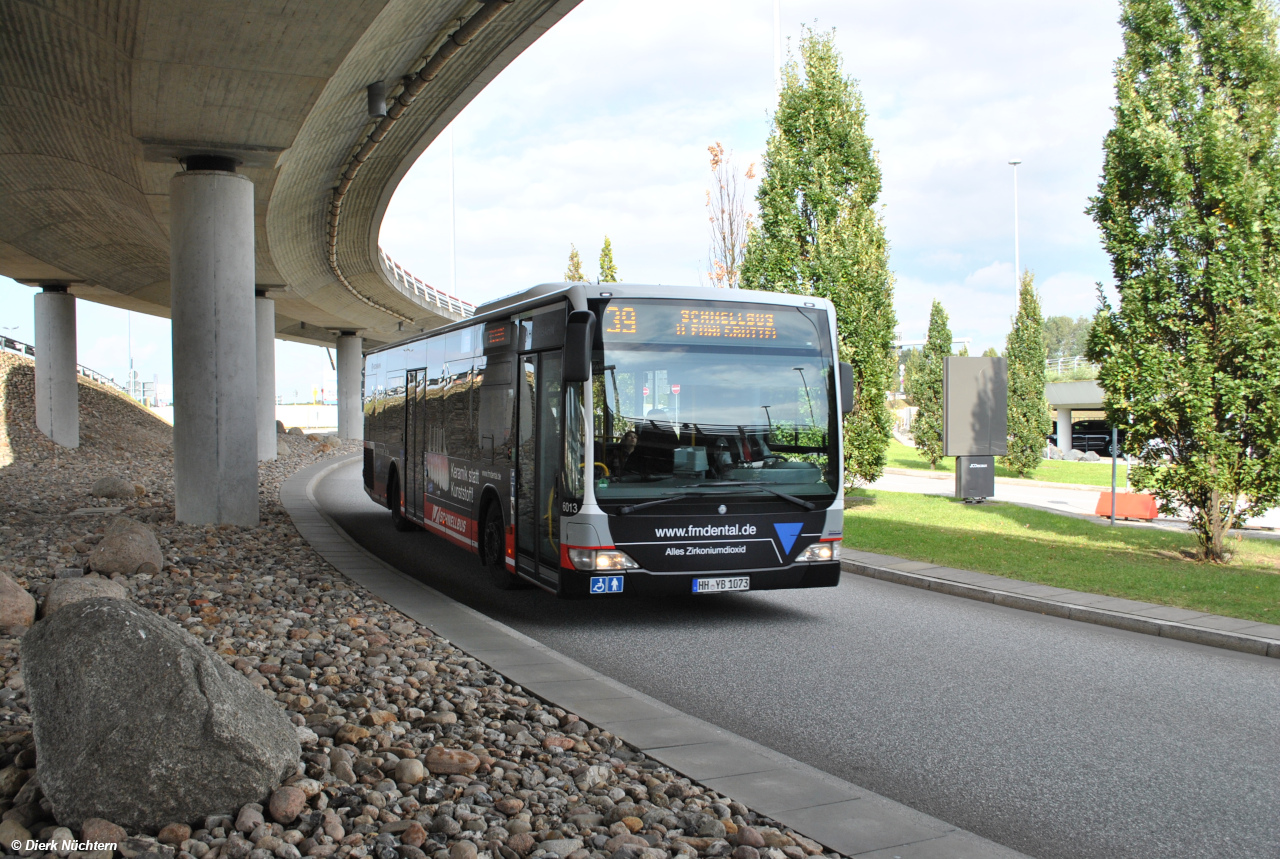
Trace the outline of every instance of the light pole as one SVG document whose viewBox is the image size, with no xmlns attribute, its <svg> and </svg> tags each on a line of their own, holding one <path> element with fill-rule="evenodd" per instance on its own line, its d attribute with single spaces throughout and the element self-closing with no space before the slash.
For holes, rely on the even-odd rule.
<svg viewBox="0 0 1280 859">
<path fill-rule="evenodd" d="M 806 398 L 811 419 L 811 425 L 816 426 L 816 420 L 812 406 L 812 401 L 805 376 L 803 367 L 795 367 L 794 370 L 800 373 L 803 385 L 805 389 Z"/>
<path fill-rule="evenodd" d="M 1015 316 L 1017 311 L 1017 298 L 1020 288 L 1020 269 L 1018 223 L 1017 166 L 1021 163 L 1021 159 L 1013 159 L 1008 162 L 1013 168 L 1014 215 L 1015 272 Z"/>
</svg>

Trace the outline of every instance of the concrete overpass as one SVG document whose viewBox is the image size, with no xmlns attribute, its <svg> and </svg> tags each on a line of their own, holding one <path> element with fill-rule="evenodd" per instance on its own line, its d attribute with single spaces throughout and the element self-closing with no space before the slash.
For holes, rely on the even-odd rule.
<svg viewBox="0 0 1280 859">
<path fill-rule="evenodd" d="M 208 0 L 192 3 L 114 0 L 68 5 L 50 0 L 0 0 L 0 273 L 43 290 L 36 298 L 37 412 L 39 428 L 61 445 L 78 445 L 74 303 L 88 300 L 172 319 L 177 515 L 183 522 L 253 524 L 258 522 L 256 460 L 275 458 L 273 337 L 338 347 L 339 434 L 359 439 L 361 349 L 466 317 L 470 307 L 406 276 L 377 246 L 381 221 L 396 186 L 422 151 L 484 86 L 580 0 Z"/>
</svg>

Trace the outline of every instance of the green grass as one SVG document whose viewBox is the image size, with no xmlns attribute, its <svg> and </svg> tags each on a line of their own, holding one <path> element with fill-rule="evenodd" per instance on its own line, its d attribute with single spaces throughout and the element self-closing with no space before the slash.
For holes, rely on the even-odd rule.
<svg viewBox="0 0 1280 859">
<path fill-rule="evenodd" d="M 846 497 L 853 506 L 845 514 L 844 547 L 1082 591 L 1144 601 L 1268 623 L 1280 623 L 1280 542 L 1231 539 L 1232 563 L 1218 566 L 1185 560 L 1180 552 L 1196 548 L 1195 539 L 1188 534 L 1102 524 L 1002 503 L 967 505 L 949 498 L 859 489 Z"/>
<path fill-rule="evenodd" d="M 1111 474 L 1110 462 L 1070 462 L 1055 460 L 1045 460 L 1028 479 L 1051 482 L 1080 484 L 1110 488 Z M 892 438 L 887 453 L 887 467 L 929 470 L 928 462 L 913 449 Z M 946 457 L 938 463 L 937 472 L 954 473 L 954 458 Z M 1127 466 L 1121 462 L 1117 469 L 1117 486 L 1120 491 L 1124 489 Z M 1018 477 L 1002 465 L 997 457 L 996 472 L 997 477 Z"/>
</svg>

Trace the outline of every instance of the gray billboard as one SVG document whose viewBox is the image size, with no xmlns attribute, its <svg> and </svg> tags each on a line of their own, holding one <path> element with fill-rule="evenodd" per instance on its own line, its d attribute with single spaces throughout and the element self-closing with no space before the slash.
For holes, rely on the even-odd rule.
<svg viewBox="0 0 1280 859">
<path fill-rule="evenodd" d="M 1007 363 L 1005 358 L 975 357 L 946 357 L 944 361 L 943 390 L 943 455 L 948 456 L 1007 456 Z"/>
</svg>

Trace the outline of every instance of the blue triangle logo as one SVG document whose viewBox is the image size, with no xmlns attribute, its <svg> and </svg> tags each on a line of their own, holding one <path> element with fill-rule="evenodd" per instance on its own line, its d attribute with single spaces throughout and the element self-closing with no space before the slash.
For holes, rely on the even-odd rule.
<svg viewBox="0 0 1280 859">
<path fill-rule="evenodd" d="M 789 554 L 802 528 L 803 523 L 775 523 L 774 526 L 785 554 Z"/>
</svg>

